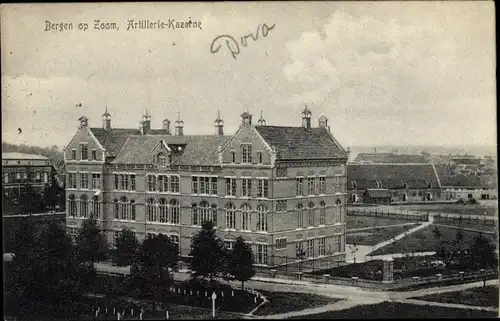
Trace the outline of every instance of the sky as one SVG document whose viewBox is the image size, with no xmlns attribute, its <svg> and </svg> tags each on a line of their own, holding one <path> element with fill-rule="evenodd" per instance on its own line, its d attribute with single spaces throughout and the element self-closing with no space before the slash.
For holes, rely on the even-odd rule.
<svg viewBox="0 0 500 321">
<path fill-rule="evenodd" d="M 225 123 L 224 132 L 230 136 L 238 129 L 241 114 L 248 110 L 257 121 L 262 111 L 268 125 L 299 126 L 305 103 L 312 112 L 312 126 L 318 126 L 317 120 L 322 114 L 328 118 L 332 133 L 344 147 L 375 145 L 496 145 L 495 31 L 493 2 L 430 2 L 349 2 L 169 3 L 31 4 L 1 5 L 2 113 L 2 141 L 17 144 L 64 147 L 77 131 L 79 117 L 87 116 L 91 127 L 102 127 L 101 116 L 107 105 L 113 127 L 137 128 L 146 108 L 152 116 L 152 128 L 161 128 L 163 118 L 184 120 L 184 134 L 213 134 L 218 110 Z M 181 29 L 127 30 L 127 21 L 131 19 L 157 21 L 201 21 L 201 28 Z M 223 38 L 215 42 L 216 53 L 211 52 L 211 43 L 220 35 L 230 35 L 239 42 L 240 52 L 234 59 Z M 73 23 L 73 30 L 46 31 L 46 21 Z M 102 22 L 115 22 L 120 30 L 94 30 L 93 25 L 98 18 Z M 240 41 L 241 36 L 259 32 L 257 41 L 248 36 L 246 48 Z M 83 31 L 78 29 L 78 23 L 87 23 L 89 30 Z M 262 28 L 263 24 L 270 28 L 264 37 Z"/>
</svg>

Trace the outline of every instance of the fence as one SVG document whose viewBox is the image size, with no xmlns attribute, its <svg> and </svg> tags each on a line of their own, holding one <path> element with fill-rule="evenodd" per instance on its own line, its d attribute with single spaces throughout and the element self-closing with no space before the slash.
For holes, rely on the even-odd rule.
<svg viewBox="0 0 500 321">
<path fill-rule="evenodd" d="M 434 223 L 456 223 L 481 224 L 493 226 L 496 226 L 498 223 L 494 216 L 482 215 L 484 216 L 470 215 L 456 215 L 443 213 L 439 213 L 434 216 Z"/>
<path fill-rule="evenodd" d="M 298 272 L 291 275 L 280 274 L 277 270 L 273 275 L 273 272 L 268 270 L 267 273 L 259 273 L 259 276 L 284 279 L 306 281 L 318 284 L 331 284 L 347 286 L 355 286 L 368 289 L 383 290 L 399 290 L 408 288 L 433 286 L 449 285 L 474 281 L 494 279 L 498 278 L 498 271 L 494 270 L 467 272 L 456 272 L 445 275 L 437 274 L 432 276 L 420 277 L 415 277 L 400 279 L 396 279 L 392 282 L 387 282 L 375 280 L 363 279 L 356 277 L 346 278 L 348 277 L 339 277 L 327 274 L 319 275 Z"/>
<path fill-rule="evenodd" d="M 365 209 L 347 209 L 347 215 L 354 216 L 366 216 L 386 218 L 393 219 L 402 219 L 410 221 L 428 221 L 429 213 L 419 212 L 406 212 L 400 211 L 399 213 L 396 211 L 388 211 L 390 210 L 385 211 L 378 209 L 374 209 L 369 208 Z"/>
<path fill-rule="evenodd" d="M 270 262 L 270 266 L 262 266 L 256 265 L 256 272 L 263 275 L 267 276 L 271 275 L 271 270 L 274 275 L 278 275 L 293 276 L 300 272 L 309 272 L 311 273 L 320 270 L 330 269 L 342 265 L 345 260 L 345 256 L 344 252 L 339 254 L 321 257 L 301 259 L 295 256 L 284 256 L 272 255 L 268 257 L 268 262 Z"/>
</svg>

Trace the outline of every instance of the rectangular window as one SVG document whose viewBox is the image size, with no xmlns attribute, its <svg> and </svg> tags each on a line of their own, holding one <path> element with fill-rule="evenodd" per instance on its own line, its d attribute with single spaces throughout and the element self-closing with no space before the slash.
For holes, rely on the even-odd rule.
<svg viewBox="0 0 500 321">
<path fill-rule="evenodd" d="M 242 178 L 242 191 L 241 189 L 242 195 L 240 196 L 247 197 L 251 197 L 251 179 L 244 178 L 243 180 Z"/>
<path fill-rule="evenodd" d="M 44 182 L 47 183 L 48 181 L 48 173 L 44 173 Z"/>
<path fill-rule="evenodd" d="M 325 247 L 326 241 L 325 243 L 326 239 L 325 237 L 321 237 L 317 239 L 318 241 L 318 256 L 322 256 L 326 255 Z"/>
<path fill-rule="evenodd" d="M 124 174 L 120 174 L 121 188 L 121 190 L 128 190 L 128 176 Z"/>
<path fill-rule="evenodd" d="M 158 175 L 157 180 L 158 190 L 159 192 L 163 192 L 164 190 L 164 175 Z"/>
<path fill-rule="evenodd" d="M 287 168 L 283 167 L 278 167 L 276 171 L 276 176 L 279 178 L 283 178 L 287 176 Z"/>
<path fill-rule="evenodd" d="M 340 193 L 341 191 L 340 184 L 341 186 L 341 175 L 337 175 L 335 178 L 335 188 L 334 186 L 335 191 L 333 192 L 337 193 Z"/>
<path fill-rule="evenodd" d="M 211 194 L 214 195 L 218 195 L 218 186 L 217 177 L 211 177 Z"/>
<path fill-rule="evenodd" d="M 119 190 L 120 185 L 119 184 L 119 176 L 118 174 L 114 174 L 114 188 L 115 190 Z"/>
<path fill-rule="evenodd" d="M 236 196 L 236 179 L 234 178 L 226 178 L 226 195 L 229 196 Z"/>
<path fill-rule="evenodd" d="M 210 178 L 206 177 L 199 177 L 199 193 L 202 194 L 208 194 L 209 192 L 209 183 L 206 181 Z"/>
<path fill-rule="evenodd" d="M 267 256 L 268 258 L 267 251 L 267 245 L 259 244 L 257 246 L 257 251 L 256 264 L 260 264 L 267 265 Z"/>
<path fill-rule="evenodd" d="M 169 176 L 165 175 L 163 175 L 163 184 L 162 188 L 164 192 L 168 192 L 169 190 Z"/>
<path fill-rule="evenodd" d="M 326 177 L 319 177 L 319 194 L 326 194 Z"/>
<path fill-rule="evenodd" d="M 314 195 L 314 187 L 315 179 L 314 177 L 310 177 L 307 179 L 308 187 L 308 195 Z"/>
<path fill-rule="evenodd" d="M 88 160 L 88 145 L 84 143 L 81 143 L 80 146 L 81 156 L 81 160 Z"/>
<path fill-rule="evenodd" d="M 166 167 L 167 165 L 166 157 L 164 155 L 160 155 L 162 156 L 159 156 L 159 166 L 162 167 Z"/>
<path fill-rule="evenodd" d="M 131 190 L 134 191 L 136 190 L 136 181 L 135 174 L 131 174 L 133 175 L 130 175 Z"/>
<path fill-rule="evenodd" d="M 36 181 L 40 181 L 41 179 L 41 173 L 37 172 L 35 175 L 36 177 Z"/>
<path fill-rule="evenodd" d="M 100 189 L 101 184 L 100 175 L 99 173 L 92 173 L 92 189 Z"/>
<path fill-rule="evenodd" d="M 92 160 L 97 160 L 97 153 L 95 149 L 93 149 L 92 152 Z"/>
<path fill-rule="evenodd" d="M 9 177 L 8 173 L 4 173 L 4 182 L 5 184 L 9 183 Z"/>
<path fill-rule="evenodd" d="M 268 180 L 266 179 L 258 179 L 258 186 L 257 197 L 263 198 L 267 198 L 268 196 Z"/>
<path fill-rule="evenodd" d="M 303 241 L 297 241 L 296 244 L 296 258 L 297 260 L 301 260 L 304 259 L 305 255 L 305 254 L 303 246 Z"/>
<path fill-rule="evenodd" d="M 314 239 L 309 239 L 307 242 L 307 251 L 306 255 L 309 259 L 310 258 L 314 257 Z"/>
<path fill-rule="evenodd" d="M 175 193 L 179 193 L 180 191 L 180 189 L 179 176 L 170 176 L 170 182 L 171 187 L 170 192 Z"/>
<path fill-rule="evenodd" d="M 257 154 L 258 164 L 262 164 L 263 160 L 263 157 L 262 152 L 258 152 Z"/>
<path fill-rule="evenodd" d="M 296 196 L 302 196 L 303 194 L 303 178 L 297 178 L 296 189 Z"/>
<path fill-rule="evenodd" d="M 76 149 L 72 149 L 71 152 L 71 158 L 72 160 L 76 160 Z"/>
<path fill-rule="evenodd" d="M 331 253 L 337 253 L 341 252 L 341 235 L 337 235 L 333 237 L 332 251 L 334 251 Z"/>
<path fill-rule="evenodd" d="M 233 250 L 234 248 L 235 241 L 231 240 L 224 240 L 224 245 L 227 251 L 228 250 Z"/>
<path fill-rule="evenodd" d="M 231 152 L 231 162 L 234 163 L 236 162 L 236 152 L 232 151 Z"/>
<path fill-rule="evenodd" d="M 192 178 L 192 194 L 198 194 L 198 177 L 194 176 Z"/>
<path fill-rule="evenodd" d="M 280 238 L 276 239 L 276 248 L 277 250 L 282 249 L 286 249 L 287 247 L 287 239 L 285 236 L 284 238 Z"/>
<path fill-rule="evenodd" d="M 251 153 L 252 149 L 250 144 L 243 144 L 241 145 L 242 155 L 242 163 L 251 163 L 252 161 Z"/>
<path fill-rule="evenodd" d="M 80 173 L 80 188 L 84 189 L 88 189 L 89 187 L 89 178 L 87 173 Z"/>
<path fill-rule="evenodd" d="M 156 177 L 153 175 L 147 175 L 147 184 L 148 182 L 147 190 L 151 192 L 157 191 L 156 190 Z"/>
<path fill-rule="evenodd" d="M 75 173 L 68 173 L 68 184 L 69 188 L 77 189 L 77 174 Z"/>
</svg>

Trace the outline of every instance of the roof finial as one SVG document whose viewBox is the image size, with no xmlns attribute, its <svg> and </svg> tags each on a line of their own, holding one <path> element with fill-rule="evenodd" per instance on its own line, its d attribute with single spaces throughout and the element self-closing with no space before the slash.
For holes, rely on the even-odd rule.
<svg viewBox="0 0 500 321">
<path fill-rule="evenodd" d="M 178 119 L 176 120 L 180 121 L 180 111 L 177 112 L 178 116 Z"/>
<path fill-rule="evenodd" d="M 220 110 L 217 110 L 217 118 L 220 119 Z"/>
<path fill-rule="evenodd" d="M 263 118 L 263 111 L 261 109 L 261 118 Z"/>
</svg>

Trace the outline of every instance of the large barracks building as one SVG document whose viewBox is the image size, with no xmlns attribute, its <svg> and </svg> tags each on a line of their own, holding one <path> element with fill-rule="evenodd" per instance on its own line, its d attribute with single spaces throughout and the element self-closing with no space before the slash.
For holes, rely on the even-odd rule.
<svg viewBox="0 0 500 321">
<path fill-rule="evenodd" d="M 191 237 L 198 231 L 205 220 L 211 220 L 216 227 L 218 234 L 230 248 L 237 237 L 241 236 L 252 246 L 256 264 L 271 267 L 298 259 L 311 260 L 320 259 L 336 262 L 345 260 L 346 171 L 347 153 L 331 134 L 326 117 L 319 117 L 319 127 L 311 127 L 311 111 L 306 107 L 302 113 L 302 127 L 268 126 L 262 116 L 255 125 L 249 112 L 242 113 L 239 129 L 230 136 L 224 135 L 222 119 L 218 116 L 214 123 L 215 135 L 184 135 L 184 122 L 179 119 L 174 122 L 174 132 L 170 131 L 170 120 L 164 119 L 161 129 L 151 129 L 151 116 L 145 113 L 138 129 L 113 128 L 108 110 L 102 115 L 103 127 L 90 127 L 86 117 L 80 117 L 78 130 L 64 151 L 67 170 L 67 226 L 72 233 L 76 232 L 83 220 L 91 215 L 97 217 L 111 245 L 124 227 L 134 232 L 140 241 L 149 233 L 169 235 L 179 246 L 181 256 L 189 255 Z"/>
</svg>

